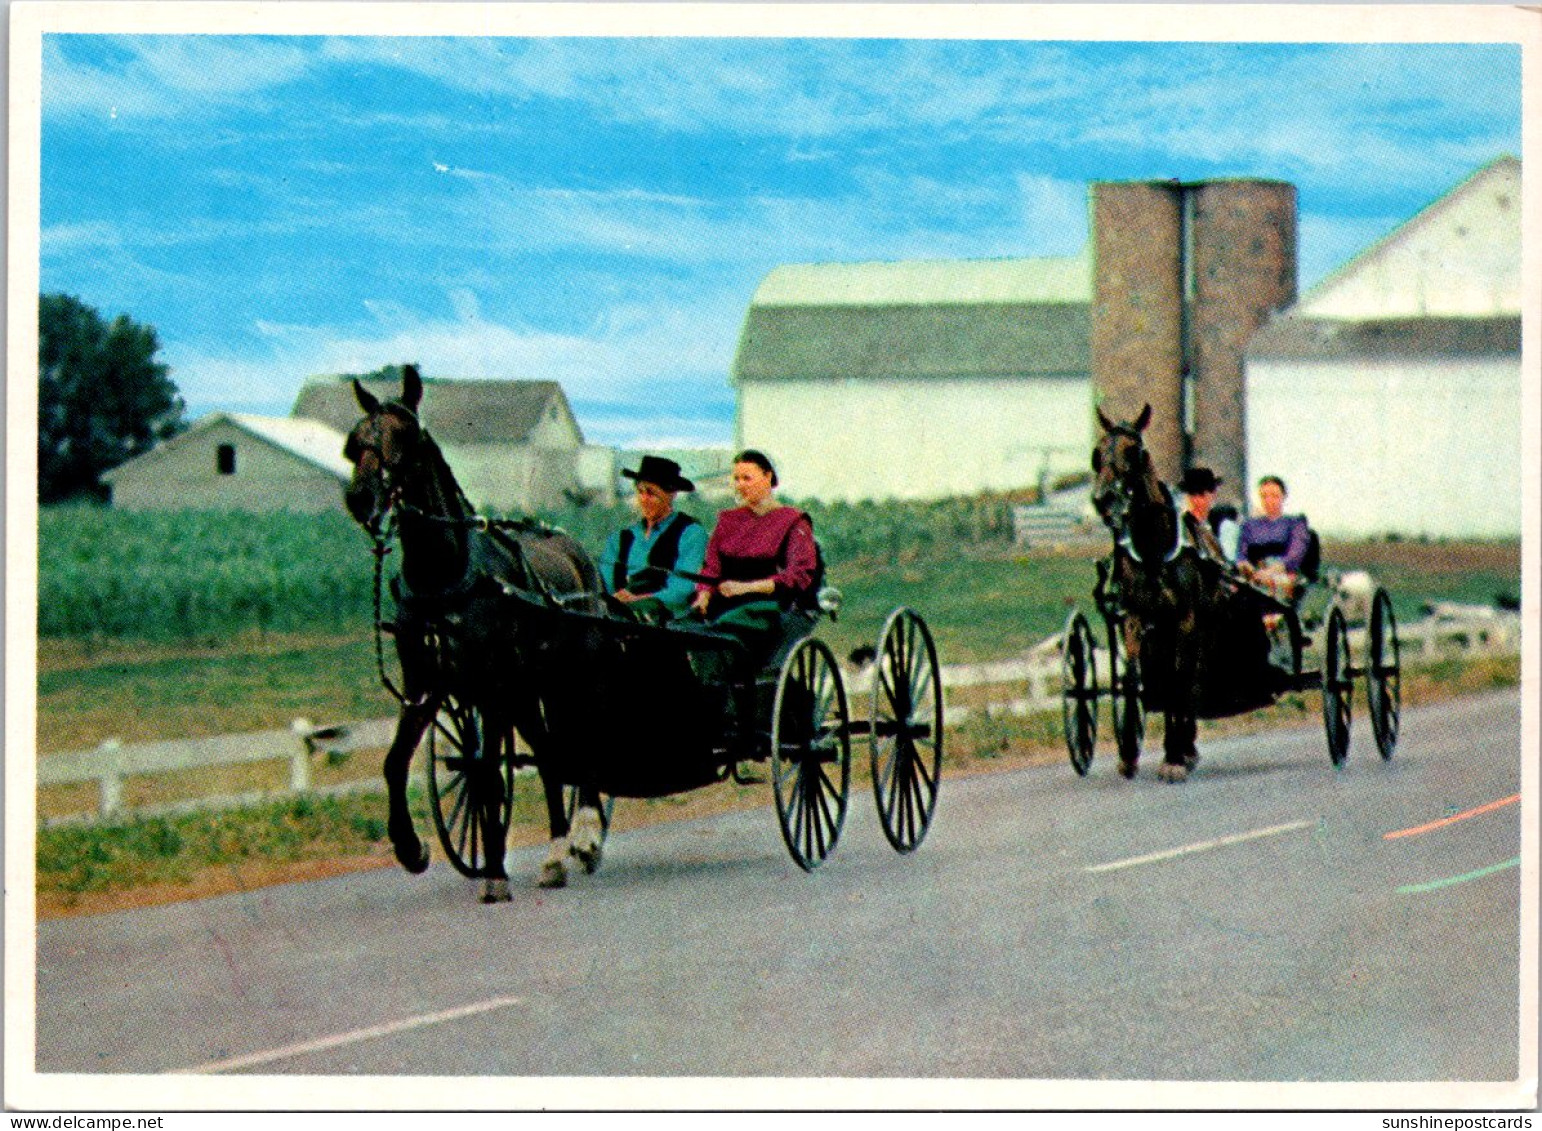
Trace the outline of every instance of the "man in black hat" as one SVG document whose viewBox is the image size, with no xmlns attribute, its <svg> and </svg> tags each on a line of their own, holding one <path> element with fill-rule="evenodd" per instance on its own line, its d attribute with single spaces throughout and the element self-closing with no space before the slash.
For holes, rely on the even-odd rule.
<svg viewBox="0 0 1542 1131">
<path fill-rule="evenodd" d="M 1218 489 L 1222 481 L 1209 467 L 1196 466 L 1186 470 L 1179 484 L 1179 489 L 1185 496 L 1183 519 L 1189 541 L 1205 556 L 1224 563 L 1230 563 L 1208 521 L 1217 498 Z"/>
<path fill-rule="evenodd" d="M 695 581 L 670 571 L 701 572 L 707 544 L 707 533 L 696 519 L 674 509 L 677 493 L 694 491 L 694 484 L 682 475 L 676 461 L 645 454 L 636 470 L 624 469 L 620 474 L 635 481 L 635 502 L 641 520 L 611 535 L 600 559 L 601 576 L 614 597 L 640 619 L 660 623 L 686 612 L 694 595 Z"/>
</svg>

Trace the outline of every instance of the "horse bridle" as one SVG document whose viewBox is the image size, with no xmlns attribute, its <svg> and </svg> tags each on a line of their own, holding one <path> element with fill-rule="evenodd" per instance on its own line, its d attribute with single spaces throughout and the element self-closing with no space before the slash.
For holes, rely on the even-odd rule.
<svg viewBox="0 0 1542 1131">
<path fill-rule="evenodd" d="M 382 446 L 379 442 L 363 440 L 351 433 L 346 440 L 343 454 L 356 468 L 362 454 L 374 454 L 384 490 L 382 502 L 378 500 L 374 510 L 363 525 L 372 533 L 378 534 L 383 520 L 394 520 L 397 510 L 401 505 L 402 486 L 397 480 L 397 466 L 386 459 Z M 393 412 L 405 418 L 417 428 L 419 442 L 425 435 L 419 416 L 406 406 L 393 401 L 381 407 L 376 416 Z"/>
<path fill-rule="evenodd" d="M 1138 564 L 1147 564 L 1135 545 L 1129 527 L 1129 519 L 1136 502 L 1131 483 L 1144 472 L 1144 459 L 1141 466 L 1131 467 L 1112 477 L 1109 490 L 1101 490 L 1094 496 L 1093 503 L 1100 516 L 1113 535 L 1117 547 Z M 1173 505 L 1176 533 L 1173 546 L 1162 558 L 1163 563 L 1172 562 L 1190 545 L 1183 518 Z M 1110 436 L 1119 435 L 1134 441 L 1139 451 L 1149 460 L 1136 431 L 1126 427 L 1118 427 L 1109 432 Z M 1101 445 L 1096 454 L 1101 462 Z"/>
</svg>

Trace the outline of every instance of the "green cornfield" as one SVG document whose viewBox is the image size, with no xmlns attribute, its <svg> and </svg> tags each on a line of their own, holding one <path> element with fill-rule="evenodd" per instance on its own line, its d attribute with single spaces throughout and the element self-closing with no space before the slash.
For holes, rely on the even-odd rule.
<svg viewBox="0 0 1542 1131">
<path fill-rule="evenodd" d="M 369 538 L 341 511 L 319 515 L 206 512 L 125 512 L 97 506 L 71 505 L 42 509 L 38 525 L 38 635 L 42 638 L 163 641 L 225 638 L 238 633 L 354 633 L 371 623 L 373 574 Z M 998 497 L 926 503 L 809 505 L 818 536 L 831 564 L 950 556 L 970 547 L 1010 544 L 1011 503 Z M 571 532 L 597 558 L 610 531 L 634 519 L 628 506 L 575 508 L 541 517 Z M 684 507 L 711 524 L 714 507 L 689 499 Z"/>
<path fill-rule="evenodd" d="M 89 506 L 43 508 L 38 523 L 38 636 L 46 638 L 173 640 L 228 636 L 240 632 L 350 632 L 371 622 L 372 569 L 368 537 L 341 512 L 324 515 L 240 515 L 200 512 L 134 513 Z"/>
</svg>

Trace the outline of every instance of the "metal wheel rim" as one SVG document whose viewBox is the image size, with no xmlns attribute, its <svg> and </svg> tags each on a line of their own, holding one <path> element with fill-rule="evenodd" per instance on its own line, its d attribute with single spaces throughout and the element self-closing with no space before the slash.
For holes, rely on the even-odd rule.
<svg viewBox="0 0 1542 1131">
<path fill-rule="evenodd" d="M 846 812 L 849 793 L 850 755 L 849 717 L 845 691 L 834 656 L 823 642 L 809 637 L 793 649 L 779 670 L 772 712 L 770 739 L 770 762 L 780 828 L 789 853 L 802 870 L 811 871 L 825 861 L 837 843 Z M 829 758 L 839 767 L 839 786 L 831 782 L 824 766 Z M 806 705 L 808 715 L 800 722 L 794 715 Z"/>
<path fill-rule="evenodd" d="M 467 878 L 482 878 L 488 874 L 486 854 L 487 833 L 476 796 L 480 781 L 477 769 L 482 759 L 480 740 L 482 721 L 478 711 L 448 696 L 429 729 L 428 789 L 435 827 L 441 846 L 455 869 Z M 511 735 L 499 738 L 498 770 L 502 786 L 498 817 L 506 831 L 512 810 L 513 778 Z M 466 752 L 469 733 L 472 752 Z"/>
<path fill-rule="evenodd" d="M 1395 749 L 1399 734 L 1400 718 L 1400 649 L 1395 616 L 1389 595 L 1382 589 L 1378 589 L 1374 598 L 1370 625 L 1366 673 L 1367 705 L 1379 753 L 1384 760 L 1390 759 Z M 1390 659 L 1387 651 L 1390 643 Z"/>
<path fill-rule="evenodd" d="M 1325 732 L 1332 764 L 1336 767 L 1342 766 L 1347 756 L 1350 738 L 1353 684 L 1349 674 L 1350 660 L 1346 623 L 1342 611 L 1336 607 L 1330 611 L 1327 624 L 1322 685 L 1322 706 Z"/>
<path fill-rule="evenodd" d="M 899 853 L 912 852 L 926 836 L 935 811 L 943 752 L 943 714 L 942 691 L 934 641 L 924 621 L 911 610 L 902 608 L 891 614 L 880 635 L 875 663 L 870 734 L 870 762 L 875 799 L 886 838 Z"/>
<path fill-rule="evenodd" d="M 1085 776 L 1092 762 L 1097 723 L 1096 708 L 1097 688 L 1096 669 L 1090 629 L 1085 617 L 1078 611 L 1069 617 L 1063 638 L 1062 655 L 1062 712 L 1063 730 L 1071 763 L 1078 774 Z"/>
</svg>

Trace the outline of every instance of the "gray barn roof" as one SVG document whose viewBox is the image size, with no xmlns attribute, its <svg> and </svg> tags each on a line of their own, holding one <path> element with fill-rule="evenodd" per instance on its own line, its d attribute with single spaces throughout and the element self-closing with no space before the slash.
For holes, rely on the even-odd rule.
<svg viewBox="0 0 1542 1131">
<path fill-rule="evenodd" d="M 1250 358 L 1323 360 L 1354 357 L 1487 356 L 1519 355 L 1521 347 L 1521 320 L 1519 316 L 1471 318 L 1433 317 L 1355 321 L 1286 316 L 1265 325 L 1251 341 L 1246 352 Z"/>
<path fill-rule="evenodd" d="M 548 381 L 477 380 L 424 378 L 424 394 L 419 414 L 424 424 L 441 444 L 518 443 L 525 441 L 551 408 L 573 428 L 577 443 L 583 439 L 559 383 Z M 311 378 L 300 391 L 291 415 L 318 421 L 347 434 L 362 416 L 350 379 L 342 377 Z M 386 401 L 400 395 L 400 382 L 392 380 L 372 380 L 363 383 L 377 397 Z"/>
<path fill-rule="evenodd" d="M 757 291 L 746 318 L 733 369 L 736 382 L 808 379 L 1085 376 L 1090 370 L 1091 275 L 1086 258 L 792 265 L 770 272 Z"/>
</svg>

